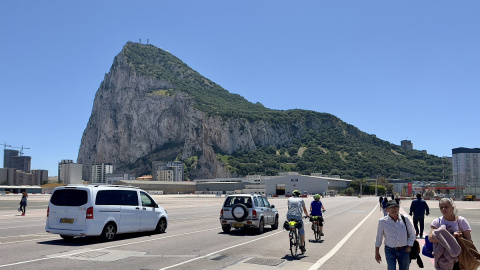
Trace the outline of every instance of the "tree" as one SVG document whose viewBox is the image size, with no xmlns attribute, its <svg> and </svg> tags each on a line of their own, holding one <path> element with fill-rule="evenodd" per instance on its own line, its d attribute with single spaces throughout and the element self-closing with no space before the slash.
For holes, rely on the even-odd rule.
<svg viewBox="0 0 480 270">
<path fill-rule="evenodd" d="M 393 184 L 390 184 L 384 177 L 380 177 L 377 179 L 377 183 L 380 187 L 380 185 L 384 186 L 384 189 L 385 187 L 384 193 L 379 193 L 382 194 L 386 194 L 386 192 L 393 191 Z"/>
<path fill-rule="evenodd" d="M 354 188 L 350 187 L 346 188 L 345 191 L 344 190 L 345 194 L 351 195 L 355 193 L 355 192 Z"/>
</svg>

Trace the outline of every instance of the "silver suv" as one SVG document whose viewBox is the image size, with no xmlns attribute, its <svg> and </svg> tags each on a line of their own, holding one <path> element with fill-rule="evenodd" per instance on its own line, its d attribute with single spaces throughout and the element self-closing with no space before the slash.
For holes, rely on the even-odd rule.
<svg viewBox="0 0 480 270">
<path fill-rule="evenodd" d="M 278 228 L 278 212 L 273 204 L 271 206 L 267 199 L 261 195 L 253 194 L 233 194 L 228 196 L 227 195 L 220 214 L 220 221 L 223 231 L 228 233 L 232 228 L 253 228 L 257 229 L 258 233 L 264 233 L 264 225 L 270 225 L 274 230 Z"/>
</svg>

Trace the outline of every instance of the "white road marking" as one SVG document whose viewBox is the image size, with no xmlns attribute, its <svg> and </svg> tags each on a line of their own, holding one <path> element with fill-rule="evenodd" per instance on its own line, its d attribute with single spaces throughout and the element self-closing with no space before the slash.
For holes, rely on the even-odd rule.
<svg viewBox="0 0 480 270">
<path fill-rule="evenodd" d="M 128 243 L 120 244 L 102 248 L 94 249 L 87 252 L 98 251 L 118 247 L 131 245 L 160 240 L 163 239 L 181 236 L 204 232 L 214 230 L 219 230 L 220 228 L 216 227 L 218 228 L 214 228 L 203 230 L 174 235 L 157 238 Z M 0 265 L 0 268 L 17 265 L 19 265 L 41 261 L 58 258 L 62 258 L 73 255 L 78 254 L 87 253 L 84 251 L 75 251 L 77 252 L 51 257 L 47 257 L 25 261 L 2 265 Z M 222 251 L 227 250 L 239 246 L 251 243 L 252 242 L 278 234 L 284 231 L 280 231 L 263 237 L 240 244 L 211 253 L 200 257 L 171 266 L 161 269 L 167 269 L 193 261 L 199 259 L 207 257 Z M 344 210 L 334 213 L 330 213 L 327 217 L 335 215 L 349 210 L 359 206 L 357 205 Z M 357 229 L 365 220 L 365 218 L 351 233 Z M 372 211 L 369 216 L 374 212 Z M 31 241 L 30 239 L 26 241 Z"/>
<path fill-rule="evenodd" d="M 157 238 L 140 241 L 133 242 L 121 244 L 111 246 L 102 248 L 94 249 L 87 251 L 78 251 L 71 253 L 56 256 L 52 257 L 47 257 L 36 259 L 25 261 L 8 264 L 0 265 L 0 268 L 30 263 L 47 260 L 57 258 L 63 258 L 69 256 L 96 251 L 104 250 L 107 249 L 135 244 L 143 243 L 148 242 L 155 241 L 163 239 L 175 237 L 187 235 L 198 233 L 202 233 L 207 231 L 216 230 L 221 230 L 219 229 L 221 228 L 218 227 L 214 228 L 197 231 L 180 234 L 173 235 Z"/>
<path fill-rule="evenodd" d="M 18 228 L 22 228 L 29 227 L 27 228 L 36 227 L 45 227 L 45 225 L 43 224 L 39 224 L 41 225 L 36 225 L 22 226 L 8 227 L 4 227 L 0 228 L 0 230 L 9 229 Z"/>
<path fill-rule="evenodd" d="M 173 265 L 163 268 L 159 269 L 162 270 L 169 269 L 175 267 L 200 259 L 202 259 L 227 250 L 251 243 L 265 238 L 270 237 L 283 232 L 283 230 L 252 240 L 239 244 L 226 248 L 212 252 L 208 254 L 194 258 L 194 259 L 189 260 Z M 350 208 L 328 215 L 331 216 L 344 212 L 356 207 L 359 205 L 355 205 Z M 357 227 L 350 233 L 354 234 L 352 233 L 359 227 L 357 224 Z M 375 207 L 369 215 L 370 216 L 376 208 Z M 360 225 L 366 220 L 366 218 L 359 224 Z M 311 222 L 305 222 L 307 224 Z"/>
<path fill-rule="evenodd" d="M 205 258 L 211 256 L 220 252 L 234 248 L 260 240 L 283 232 L 283 230 L 255 239 L 242 243 L 232 246 L 219 250 L 215 251 L 205 255 L 197 257 L 193 259 L 189 260 L 173 265 L 163 268 L 159 269 L 161 270 L 168 269 L 179 266 L 184 264 L 189 263 L 196 260 Z"/>
<path fill-rule="evenodd" d="M 30 239 L 26 240 L 22 240 L 10 242 L 0 242 L 0 245 L 12 244 L 17 243 L 27 242 L 43 240 L 58 239 L 58 237 L 54 237 L 50 236 L 52 237 L 42 238 Z"/>
<path fill-rule="evenodd" d="M 44 233 L 29 234 L 25 234 L 13 236 L 12 235 L 8 236 L 6 236 L 0 237 L 0 239 L 5 238 L 20 237 L 36 236 L 40 236 L 45 235 L 43 236 L 50 235 L 51 237 L 51 234 L 47 233 L 44 232 Z"/>
<path fill-rule="evenodd" d="M 374 211 L 376 211 L 377 207 L 375 206 L 368 216 L 367 216 L 353 229 L 331 250 L 324 256 L 321 258 L 314 264 L 308 269 L 311 270 L 315 270 L 319 269 L 322 265 L 336 253 L 355 232 L 358 228 L 360 228 L 363 223 L 371 216 Z"/>
</svg>

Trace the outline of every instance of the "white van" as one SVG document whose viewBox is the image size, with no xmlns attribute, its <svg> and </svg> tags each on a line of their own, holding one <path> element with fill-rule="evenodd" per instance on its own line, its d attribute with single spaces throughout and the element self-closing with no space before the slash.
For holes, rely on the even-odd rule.
<svg viewBox="0 0 480 270">
<path fill-rule="evenodd" d="M 157 204 L 145 191 L 138 188 L 127 186 L 94 185 L 84 186 L 75 186 L 62 186 L 54 189 L 49 202 L 45 230 L 50 233 L 58 234 L 65 239 L 70 239 L 76 236 L 100 236 L 105 240 L 109 241 L 115 238 L 116 234 L 137 232 L 144 231 L 153 231 L 159 233 L 165 232 L 168 222 L 168 216 L 166 210 Z"/>
</svg>

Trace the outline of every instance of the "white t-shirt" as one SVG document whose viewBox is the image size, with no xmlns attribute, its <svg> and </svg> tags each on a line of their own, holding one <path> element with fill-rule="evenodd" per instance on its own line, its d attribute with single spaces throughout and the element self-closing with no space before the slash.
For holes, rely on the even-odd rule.
<svg viewBox="0 0 480 270">
<path fill-rule="evenodd" d="M 448 232 L 452 233 L 459 232 L 458 224 L 461 227 L 462 231 L 471 231 L 471 227 L 466 219 L 460 216 L 458 216 L 458 223 L 457 220 L 453 221 L 449 221 L 445 220 L 442 215 L 442 217 L 437 218 L 432 221 L 431 226 L 435 228 L 439 228 L 441 225 L 445 225 Z"/>
<path fill-rule="evenodd" d="M 303 207 L 305 206 L 303 199 L 296 197 L 290 197 L 288 200 L 288 208 L 287 217 L 290 216 L 294 216 L 301 219 L 303 211 Z"/>
</svg>

